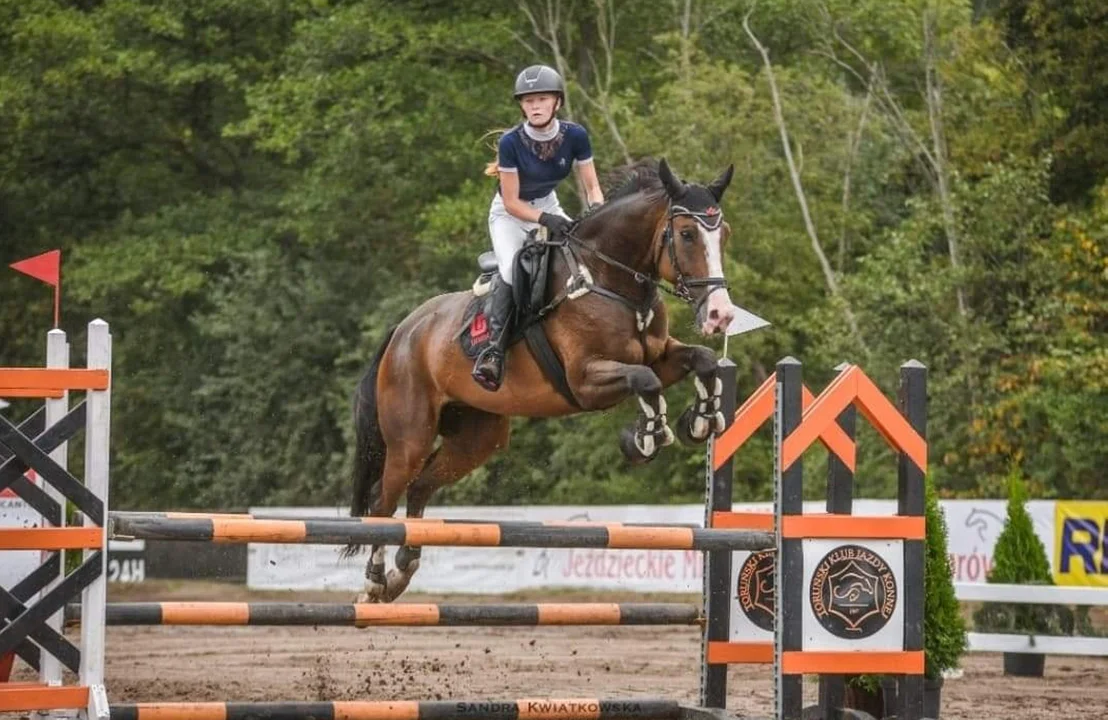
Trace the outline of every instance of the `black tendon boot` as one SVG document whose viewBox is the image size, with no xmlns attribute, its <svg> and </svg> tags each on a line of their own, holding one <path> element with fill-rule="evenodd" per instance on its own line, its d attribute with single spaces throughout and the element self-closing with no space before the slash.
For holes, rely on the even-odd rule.
<svg viewBox="0 0 1108 720">
<path fill-rule="evenodd" d="M 513 287 L 498 276 L 493 284 L 492 295 L 488 304 L 487 318 L 490 336 L 488 343 L 476 359 L 472 376 L 485 389 L 494 392 L 499 389 L 503 376 L 507 339 L 509 335 L 513 305 Z"/>
</svg>

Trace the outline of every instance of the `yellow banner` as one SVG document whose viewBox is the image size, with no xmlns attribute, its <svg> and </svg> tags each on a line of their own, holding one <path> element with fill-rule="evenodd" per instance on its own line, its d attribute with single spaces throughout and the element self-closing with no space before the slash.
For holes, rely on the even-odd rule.
<svg viewBox="0 0 1108 720">
<path fill-rule="evenodd" d="M 1075 502 L 1057 501 L 1055 505 L 1055 567 L 1054 578 L 1055 584 L 1108 587 L 1108 502 L 1085 501 Z"/>
</svg>

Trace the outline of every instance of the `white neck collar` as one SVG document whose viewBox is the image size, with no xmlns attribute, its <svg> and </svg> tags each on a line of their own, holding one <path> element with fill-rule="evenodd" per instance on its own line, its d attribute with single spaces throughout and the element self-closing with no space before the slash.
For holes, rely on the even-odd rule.
<svg viewBox="0 0 1108 720">
<path fill-rule="evenodd" d="M 529 137 L 537 141 L 548 141 L 554 138 L 558 133 L 560 129 L 560 123 L 558 118 L 554 118 L 547 130 L 543 131 L 536 130 L 529 122 L 525 122 L 523 126 L 524 130 Z"/>
</svg>

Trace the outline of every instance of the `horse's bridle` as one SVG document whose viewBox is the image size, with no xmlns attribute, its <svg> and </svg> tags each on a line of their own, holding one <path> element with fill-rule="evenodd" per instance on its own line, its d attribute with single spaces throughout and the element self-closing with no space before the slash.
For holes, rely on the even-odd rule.
<svg viewBox="0 0 1108 720">
<path fill-rule="evenodd" d="M 640 330 L 644 333 L 653 315 L 653 307 L 657 302 L 658 288 L 693 306 L 696 314 L 715 290 L 729 288 L 725 277 L 687 278 L 681 268 L 674 241 L 673 221 L 676 216 L 690 216 L 700 225 L 710 231 L 721 227 L 723 219 L 719 208 L 712 207 L 705 211 L 694 211 L 682 206 L 671 203 L 662 236 L 660 252 L 667 251 L 676 276 L 676 282 L 672 290 L 666 287 L 657 279 L 625 264 L 586 243 L 575 235 L 571 228 L 560 233 L 563 239 L 545 240 L 542 244 L 560 246 L 566 251 L 565 244 L 570 243 L 596 256 L 606 263 L 631 275 L 638 283 L 646 286 L 647 292 L 644 300 L 637 304 L 617 293 L 589 281 L 589 290 L 625 305 L 636 313 Z M 543 317 L 561 302 L 566 296 L 573 297 L 575 293 L 563 292 L 539 311 L 539 318 Z M 691 288 L 706 287 L 710 288 L 698 301 L 694 299 Z M 567 252 L 567 260 L 574 275 L 576 262 Z M 660 257 L 654 257 L 654 267 L 659 266 Z"/>
<path fill-rule="evenodd" d="M 699 312 L 701 306 L 705 303 L 712 292 L 730 287 L 725 277 L 707 277 L 687 279 L 681 268 L 676 249 L 673 225 L 674 218 L 680 216 L 692 217 L 705 230 L 712 231 L 722 227 L 723 216 L 718 208 L 710 207 L 705 211 L 694 211 L 680 205 L 672 204 L 669 210 L 666 227 L 662 239 L 663 246 L 667 246 L 669 257 L 676 276 L 676 281 L 673 294 L 691 305 L 695 304 L 695 312 Z M 691 289 L 697 287 L 706 287 L 711 288 L 703 294 L 699 301 L 694 301 Z"/>
</svg>

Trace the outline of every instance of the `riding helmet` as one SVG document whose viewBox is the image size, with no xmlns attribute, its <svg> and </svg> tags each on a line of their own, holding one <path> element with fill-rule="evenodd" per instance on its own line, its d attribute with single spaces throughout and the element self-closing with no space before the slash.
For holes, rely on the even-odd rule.
<svg viewBox="0 0 1108 720">
<path fill-rule="evenodd" d="M 547 65 L 533 65 L 524 69 L 518 74 L 515 82 L 514 97 L 517 101 L 523 95 L 535 93 L 555 93 L 564 98 L 565 86 L 563 79 L 557 71 Z"/>
</svg>

